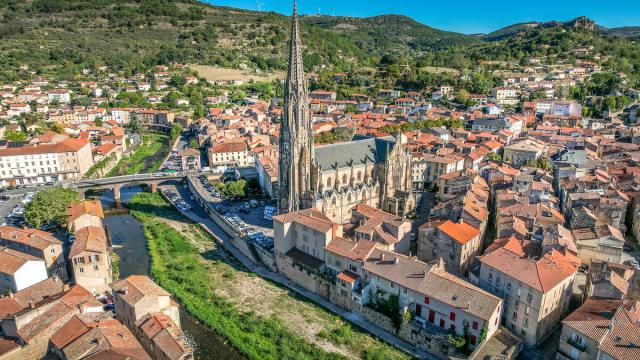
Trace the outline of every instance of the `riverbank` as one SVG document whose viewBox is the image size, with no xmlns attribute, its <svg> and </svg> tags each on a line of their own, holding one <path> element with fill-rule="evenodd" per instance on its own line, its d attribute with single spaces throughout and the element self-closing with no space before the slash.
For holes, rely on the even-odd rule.
<svg viewBox="0 0 640 360">
<path fill-rule="evenodd" d="M 197 225 L 187 221 L 157 194 L 137 194 L 130 203 L 132 214 L 143 223 L 151 258 L 151 273 L 156 281 L 175 296 L 189 312 L 222 335 L 237 349 L 250 359 L 333 359 L 352 358 L 375 359 L 409 359 L 408 355 L 388 345 L 337 316 L 285 288 L 255 275 L 224 250 Z"/>
<path fill-rule="evenodd" d="M 158 133 L 146 133 L 142 135 L 143 141 L 134 152 L 130 156 L 126 156 L 121 159 L 107 175 L 107 177 L 133 174 L 140 173 L 151 173 L 157 171 L 167 156 L 171 149 L 171 143 L 169 135 Z"/>
</svg>

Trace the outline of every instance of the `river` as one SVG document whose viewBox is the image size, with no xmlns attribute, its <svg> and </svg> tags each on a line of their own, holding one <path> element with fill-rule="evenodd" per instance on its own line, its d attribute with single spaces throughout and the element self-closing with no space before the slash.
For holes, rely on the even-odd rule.
<svg viewBox="0 0 640 360">
<path fill-rule="evenodd" d="M 105 224 L 111 237 L 115 253 L 120 257 L 119 268 L 121 278 L 133 275 L 149 275 L 150 258 L 148 254 L 143 228 L 141 223 L 131 215 L 119 211 L 109 215 L 109 210 L 114 208 L 113 195 L 111 191 L 105 191 L 99 196 L 106 213 Z M 245 358 L 227 344 L 226 340 L 208 327 L 202 324 L 181 307 L 181 327 L 186 336 L 191 339 L 195 349 L 194 355 L 196 359 L 218 359 L 241 360 Z M 121 197 L 123 204 L 127 204 L 131 197 L 142 190 L 140 187 L 122 188 Z"/>
</svg>

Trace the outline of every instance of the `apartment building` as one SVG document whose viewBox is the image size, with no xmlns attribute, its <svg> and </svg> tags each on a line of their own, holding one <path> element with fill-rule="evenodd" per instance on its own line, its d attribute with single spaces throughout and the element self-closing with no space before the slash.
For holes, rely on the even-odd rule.
<svg viewBox="0 0 640 360">
<path fill-rule="evenodd" d="M 217 144 L 208 149 L 207 155 L 208 153 L 209 166 L 213 168 L 216 167 L 240 167 L 253 166 L 253 158 L 245 141 L 241 140 L 233 140 Z"/>
<path fill-rule="evenodd" d="M 525 139 L 504 147 L 503 156 L 504 161 L 509 162 L 515 165 L 522 165 L 530 160 L 536 160 L 544 154 L 545 150 L 545 145 L 536 141 L 529 139 Z"/>
<path fill-rule="evenodd" d="M 80 179 L 93 165 L 93 160 L 89 141 L 85 139 L 67 139 L 54 144 L 12 146 L 8 143 L 0 144 L 0 185 L 7 186 L 37 184 L 53 181 Z"/>
<path fill-rule="evenodd" d="M 455 222 L 448 220 L 438 226 L 432 236 L 427 236 L 426 241 L 421 241 L 421 250 L 429 257 L 425 260 L 432 260 L 443 259 L 446 271 L 459 276 L 465 276 L 471 262 L 481 250 L 482 241 L 480 230 L 462 220 Z"/>
<path fill-rule="evenodd" d="M 470 278 L 473 283 L 504 300 L 504 310 L 502 314 L 502 321 L 505 326 L 523 339 L 524 343 L 529 347 L 533 347 L 541 343 L 559 323 L 567 311 L 572 294 L 574 280 L 580 263 L 579 259 L 570 253 L 563 253 L 554 249 L 547 253 L 537 258 L 526 253 L 521 242 L 512 237 L 503 246 L 488 253 L 479 258 L 480 266 L 476 273 L 470 272 Z"/>
<path fill-rule="evenodd" d="M 63 281 L 68 281 L 66 263 L 63 252 L 63 246 L 62 242 L 49 233 L 36 229 L 22 229 L 10 226 L 0 226 L 0 246 L 24 253 L 35 257 L 44 261 L 49 276 L 54 276 Z"/>
<path fill-rule="evenodd" d="M 506 87 L 499 87 L 492 89 L 492 92 L 491 96 L 498 105 L 506 105 L 513 106 L 517 105 L 518 101 L 518 91 L 516 88 Z"/>
<path fill-rule="evenodd" d="M 368 283 L 361 291 L 366 295 L 363 303 L 379 301 L 390 294 L 398 296 L 400 308 L 406 307 L 414 313 L 418 322 L 425 328 L 445 329 L 457 335 L 463 334 L 467 323 L 471 343 L 473 346 L 482 341 L 481 336 L 482 329 L 486 327 L 486 338 L 491 337 L 499 327 L 502 304 L 501 299 L 445 271 L 442 263 L 431 265 L 397 254 L 378 249 L 374 249 L 362 265 L 364 281 Z"/>
<path fill-rule="evenodd" d="M 326 215 L 315 209 L 308 209 L 297 212 L 284 214 L 273 217 L 274 233 L 274 247 L 276 266 L 285 276 L 300 285 L 311 291 L 316 292 L 316 282 L 315 273 L 325 265 L 325 248 L 335 237 L 342 237 L 343 226 L 332 222 Z"/>
<path fill-rule="evenodd" d="M 411 174 L 414 187 L 416 190 L 429 189 L 435 184 L 437 179 L 442 175 L 462 170 L 464 167 L 464 157 L 452 155 L 444 156 L 433 154 L 422 154 L 418 157 L 414 157 L 412 164 L 412 174 Z"/>
</svg>

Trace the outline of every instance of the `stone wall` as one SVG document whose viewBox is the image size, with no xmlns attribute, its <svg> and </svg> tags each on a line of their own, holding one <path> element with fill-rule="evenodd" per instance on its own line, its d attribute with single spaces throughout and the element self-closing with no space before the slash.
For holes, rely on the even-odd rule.
<svg viewBox="0 0 640 360">
<path fill-rule="evenodd" d="M 275 264 L 274 255 L 264 249 L 249 243 L 243 239 L 240 235 L 211 205 L 197 190 L 197 189 L 192 182 L 194 181 L 191 177 L 187 177 L 187 182 L 189 190 L 196 198 L 201 207 L 209 217 L 213 221 L 230 237 L 223 242 L 223 246 L 227 241 L 231 244 L 256 264 L 264 264 L 266 268 L 277 273 L 277 269 Z"/>
</svg>

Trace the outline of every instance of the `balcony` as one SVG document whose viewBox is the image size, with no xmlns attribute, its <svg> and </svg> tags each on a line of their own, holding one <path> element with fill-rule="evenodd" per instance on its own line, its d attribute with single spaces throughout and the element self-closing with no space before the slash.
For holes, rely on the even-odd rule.
<svg viewBox="0 0 640 360">
<path fill-rule="evenodd" d="M 580 351 L 583 352 L 586 350 L 587 346 L 585 342 L 583 341 L 579 341 L 572 338 L 567 339 L 567 343 L 575 348 Z"/>
</svg>

